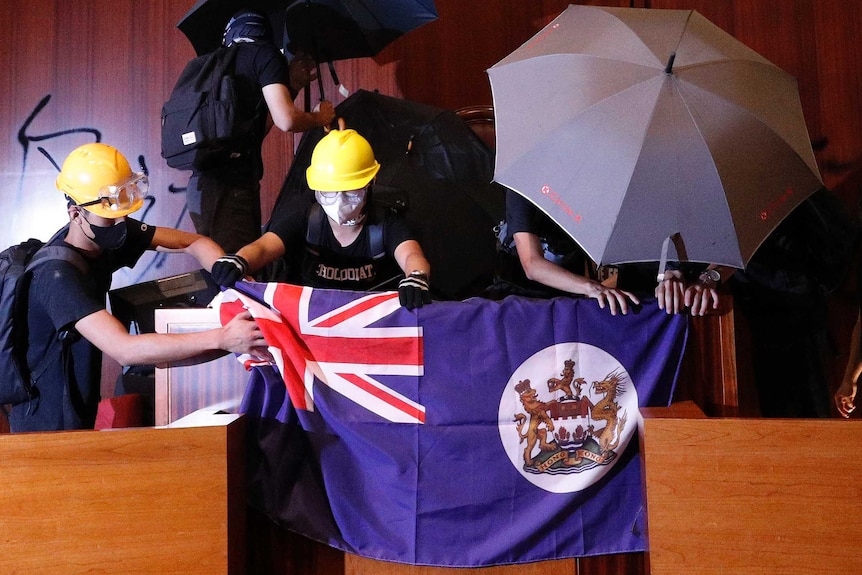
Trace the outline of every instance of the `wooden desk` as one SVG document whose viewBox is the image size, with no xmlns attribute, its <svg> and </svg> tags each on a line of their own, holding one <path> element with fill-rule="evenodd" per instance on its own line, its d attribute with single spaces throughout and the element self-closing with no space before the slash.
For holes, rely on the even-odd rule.
<svg viewBox="0 0 862 575">
<path fill-rule="evenodd" d="M 245 557 L 245 504 L 243 435 L 244 421 L 236 416 L 223 416 L 218 425 L 177 429 L 134 428 L 106 431 L 83 431 L 7 434 L 0 436 L 3 487 L 0 491 L 0 573 L 43 575 L 74 575 L 78 573 L 134 573 L 140 575 L 210 575 L 243 573 Z"/>
<path fill-rule="evenodd" d="M 862 477 L 862 421 L 749 419 L 710 419 L 676 406 L 665 410 L 651 409 L 645 415 L 641 446 L 644 462 L 650 548 L 649 559 L 650 575 L 793 575 L 862 573 L 862 559 L 856 545 L 862 534 L 862 505 L 859 500 L 859 482 Z"/>
</svg>

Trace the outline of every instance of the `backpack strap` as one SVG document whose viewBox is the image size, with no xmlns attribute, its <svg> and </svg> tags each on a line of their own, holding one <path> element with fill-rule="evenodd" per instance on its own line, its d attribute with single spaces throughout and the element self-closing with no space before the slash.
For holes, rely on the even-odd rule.
<svg viewBox="0 0 862 575">
<path fill-rule="evenodd" d="M 315 202 L 310 208 L 308 216 L 308 222 L 306 228 L 306 250 L 315 255 L 319 255 L 319 252 L 314 248 L 321 245 L 321 226 L 324 224 L 326 216 L 319 204 Z"/>
<path fill-rule="evenodd" d="M 219 47 L 216 52 L 215 61 L 212 72 L 208 77 L 211 83 L 210 86 L 214 93 L 220 93 L 220 84 L 222 76 L 235 74 L 235 62 L 237 57 L 238 49 L 237 44 L 230 47 Z"/>
<path fill-rule="evenodd" d="M 30 369 L 25 357 L 21 357 L 20 365 L 23 379 L 27 388 L 28 395 L 33 399 L 39 398 L 39 393 L 35 383 L 48 368 L 59 358 L 62 362 L 67 386 L 72 380 L 72 364 L 70 360 L 70 346 L 81 337 L 71 329 L 59 332 L 55 341 L 44 356 L 37 364 L 34 369 Z M 83 274 L 88 274 L 89 266 L 84 257 L 70 246 L 46 244 L 35 253 L 25 269 L 25 280 L 22 284 L 22 290 L 16 301 L 17 305 L 23 306 L 32 273 L 34 269 L 50 261 L 57 260 L 65 261 L 73 265 Z M 64 234 L 67 228 L 63 228 L 48 241 L 50 242 Z M 60 344 L 60 354 L 53 353 L 54 346 Z M 20 317 L 22 313 L 19 309 L 14 312 Z"/>
<path fill-rule="evenodd" d="M 379 222 L 368 226 L 370 250 L 373 259 L 377 260 L 383 258 L 386 254 L 384 242 L 384 219 L 379 217 Z"/>
</svg>

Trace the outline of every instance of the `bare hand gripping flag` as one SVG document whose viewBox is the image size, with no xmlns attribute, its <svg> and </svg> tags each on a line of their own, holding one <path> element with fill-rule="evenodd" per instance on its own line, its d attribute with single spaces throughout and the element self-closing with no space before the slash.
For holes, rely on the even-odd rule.
<svg viewBox="0 0 862 575">
<path fill-rule="evenodd" d="M 684 316 L 669 316 L 652 303 L 624 316 L 612 316 L 593 300 L 565 298 L 541 300 L 513 297 L 497 302 L 475 298 L 462 302 L 436 302 L 413 312 L 400 308 L 396 292 L 370 294 L 242 282 L 224 294 L 221 315 L 225 322 L 244 306 L 249 308 L 264 332 L 277 366 L 254 366 L 242 407 L 251 422 L 251 500 L 284 527 L 348 552 L 377 559 L 420 565 L 483 566 L 645 550 L 642 489 L 637 446 L 639 407 L 669 404 L 688 332 Z"/>
</svg>

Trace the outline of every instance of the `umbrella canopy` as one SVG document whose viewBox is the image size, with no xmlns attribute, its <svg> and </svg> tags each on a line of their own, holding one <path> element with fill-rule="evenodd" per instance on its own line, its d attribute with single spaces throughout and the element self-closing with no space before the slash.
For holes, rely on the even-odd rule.
<svg viewBox="0 0 862 575">
<path fill-rule="evenodd" d="M 744 267 L 762 241 L 801 201 L 822 186 L 802 113 L 795 79 L 693 11 L 572 6 L 517 50 L 488 70 L 494 101 L 497 134 L 495 180 L 523 194 L 563 227 L 597 263 L 618 263 L 659 260 L 666 238 L 674 238 L 677 259 Z"/>
<path fill-rule="evenodd" d="M 437 296 L 458 300 L 475 294 L 491 282 L 496 249 L 496 240 L 492 230 L 504 213 L 504 189 L 492 183 L 493 154 L 475 133 L 454 112 L 360 89 L 336 107 L 337 115 L 345 119 L 347 127 L 355 129 L 368 140 L 381 167 L 376 178 L 373 192 L 375 199 L 401 210 L 417 232 L 424 251 L 432 267 L 432 286 Z M 304 134 L 273 210 L 271 219 L 276 220 L 282 211 L 293 209 L 297 195 L 311 195 L 305 176 L 314 147 L 325 133 L 321 127 Z M 278 265 L 267 280 L 278 280 Z"/>
<path fill-rule="evenodd" d="M 276 44 L 280 46 L 284 44 L 284 9 L 288 0 L 197 0 L 190 10 L 185 14 L 177 24 L 177 28 L 184 33 L 191 43 L 197 55 L 202 55 L 213 51 L 221 45 L 225 27 L 231 17 L 240 10 L 254 11 L 267 16 L 271 23 Z"/>
<path fill-rule="evenodd" d="M 189 39 L 198 55 L 209 53 L 221 45 L 224 29 L 231 16 L 240 10 L 254 11 L 266 15 L 271 24 L 276 45 L 289 55 L 303 53 L 313 58 L 318 66 L 317 75 L 320 100 L 325 99 L 319 63 L 328 61 L 334 84 L 340 84 L 332 64 L 334 60 L 373 56 L 398 37 L 438 17 L 433 0 L 305 0 L 197 0 L 193 6 L 176 25 Z M 309 92 L 306 90 L 306 108 L 310 108 Z"/>
<path fill-rule="evenodd" d="M 312 56 L 318 62 L 373 56 L 398 37 L 436 19 L 437 13 L 433 0 L 364 0 L 360 2 L 353 0 L 295 0 L 287 3 L 287 7 L 284 19 L 286 36 L 285 49 L 293 53 L 303 52 Z"/>
</svg>

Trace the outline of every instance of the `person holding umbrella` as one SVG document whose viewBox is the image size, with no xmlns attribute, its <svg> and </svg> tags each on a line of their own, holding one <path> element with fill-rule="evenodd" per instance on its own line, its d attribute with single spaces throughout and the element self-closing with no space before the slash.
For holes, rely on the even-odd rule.
<svg viewBox="0 0 862 575">
<path fill-rule="evenodd" d="M 240 100 L 247 103 L 250 117 L 254 111 L 263 109 L 267 113 L 258 113 L 254 127 L 248 137 L 246 150 L 223 163 L 203 170 L 193 170 L 187 186 L 187 205 L 196 232 L 211 238 L 228 251 L 234 251 L 259 237 L 261 228 L 260 197 L 260 180 L 263 174 L 261 148 L 264 138 L 273 125 L 285 132 L 301 132 L 319 126 L 328 126 L 336 116 L 331 102 L 322 101 L 309 113 L 296 107 L 293 102 L 297 87 L 293 83 L 311 80 L 302 57 L 296 58 L 292 75 L 285 57 L 275 45 L 268 20 L 258 13 L 243 11 L 234 15 L 226 25 L 223 40 L 224 47 L 237 46 L 236 73 Z"/>
<path fill-rule="evenodd" d="M 372 185 L 380 167 L 367 140 L 353 129 L 330 130 L 315 146 L 306 175 L 308 185 L 314 192 L 314 200 L 307 196 L 298 199 L 295 208 L 284 212 L 281 219 L 270 222 L 268 231 L 255 241 L 231 254 L 219 258 L 213 265 L 212 277 L 221 286 L 230 287 L 243 278 L 285 255 L 290 262 L 286 276 L 281 281 L 321 288 L 371 291 L 399 277 L 398 289 L 401 305 L 410 310 L 432 302 L 429 287 L 430 265 L 406 220 L 400 213 L 377 206 L 372 199 Z"/>
</svg>

